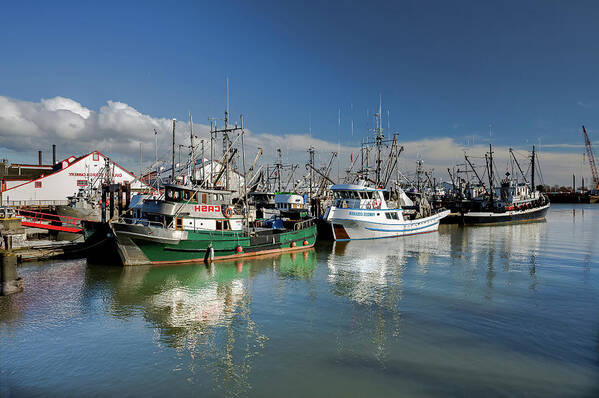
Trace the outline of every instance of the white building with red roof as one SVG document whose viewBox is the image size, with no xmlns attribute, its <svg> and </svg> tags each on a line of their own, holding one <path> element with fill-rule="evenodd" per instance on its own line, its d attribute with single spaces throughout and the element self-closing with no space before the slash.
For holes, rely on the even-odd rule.
<svg viewBox="0 0 599 398">
<path fill-rule="evenodd" d="M 7 187 L 0 192 L 0 205 L 21 206 L 42 205 L 63 205 L 68 203 L 68 197 L 76 194 L 80 188 L 92 186 L 99 187 L 102 181 L 107 157 L 98 151 L 94 151 L 79 158 L 72 156 L 58 163 L 54 172 L 15 186 Z M 130 182 L 132 189 L 142 189 L 148 187 L 139 181 L 135 175 L 113 161 L 109 160 L 111 178 L 113 183 L 119 183 Z"/>
</svg>

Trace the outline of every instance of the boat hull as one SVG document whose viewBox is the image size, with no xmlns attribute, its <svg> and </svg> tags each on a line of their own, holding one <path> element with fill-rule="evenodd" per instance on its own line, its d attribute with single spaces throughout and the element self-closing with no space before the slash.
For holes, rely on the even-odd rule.
<svg viewBox="0 0 599 398">
<path fill-rule="evenodd" d="M 428 217 L 412 220 L 386 220 L 381 214 L 389 210 L 376 210 L 367 212 L 344 209 L 332 208 L 328 214 L 328 220 L 331 225 L 334 240 L 338 241 L 359 240 L 389 238 L 434 232 L 438 230 L 440 221 L 449 214 L 448 210 L 443 211 Z M 374 214 L 373 216 L 359 215 L 355 213 L 370 213 Z"/>
<path fill-rule="evenodd" d="M 471 212 L 463 214 L 462 219 L 462 223 L 465 225 L 477 225 L 500 224 L 521 222 L 539 220 L 545 218 L 547 212 L 551 204 L 547 204 L 538 208 L 534 208 L 520 211 L 509 211 L 504 213 L 482 212 Z"/>
</svg>

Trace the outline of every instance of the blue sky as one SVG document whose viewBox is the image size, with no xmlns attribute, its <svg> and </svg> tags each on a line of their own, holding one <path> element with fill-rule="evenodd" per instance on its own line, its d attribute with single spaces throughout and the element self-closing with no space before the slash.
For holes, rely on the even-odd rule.
<svg viewBox="0 0 599 398">
<path fill-rule="evenodd" d="M 208 117 L 223 114 L 225 77 L 230 77 L 232 114 L 243 113 L 251 130 L 275 134 L 306 134 L 310 119 L 314 136 L 330 141 L 337 142 L 337 112 L 341 110 L 342 143 L 349 145 L 358 141 L 365 132 L 367 111 L 372 114 L 382 93 L 384 109 L 390 111 L 390 123 L 404 141 L 448 137 L 462 143 L 466 136 L 478 135 L 478 143 L 488 138 L 489 123 L 493 125 L 493 142 L 498 145 L 521 146 L 540 141 L 545 145 L 576 145 L 572 148 L 547 146 L 545 150 L 584 151 L 580 125 L 586 124 L 594 142 L 599 140 L 599 23 L 599 3 L 588 1 L 505 1 L 271 2 L 101 2 L 8 2 L 0 15 L 2 59 L 0 63 L 0 95 L 26 102 L 59 96 L 70 98 L 95 111 L 106 104 L 106 100 L 121 101 L 152 117 L 185 119 L 189 110 L 197 121 L 205 123 Z M 350 120 L 355 122 L 355 137 L 350 136 Z"/>
</svg>

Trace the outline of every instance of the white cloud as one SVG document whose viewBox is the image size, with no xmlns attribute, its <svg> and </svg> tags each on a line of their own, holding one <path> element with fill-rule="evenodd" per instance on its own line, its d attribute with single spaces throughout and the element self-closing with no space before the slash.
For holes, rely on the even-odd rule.
<svg viewBox="0 0 599 398">
<path fill-rule="evenodd" d="M 585 109 L 591 109 L 595 107 L 595 104 L 592 102 L 587 102 L 579 101 L 578 100 L 577 105 Z"/>
<path fill-rule="evenodd" d="M 57 144 L 59 156 L 80 155 L 96 149 L 112 157 L 120 163 L 138 171 L 139 143 L 143 144 L 144 158 L 149 163 L 154 157 L 154 129 L 159 131 L 159 156 L 166 160 L 170 158 L 172 119 L 148 115 L 123 102 L 109 101 L 96 112 L 69 98 L 58 97 L 31 102 L 0 96 L 0 156 L 10 152 L 11 161 L 18 162 L 35 161 L 39 149 L 48 154 L 52 144 Z M 340 170 L 348 168 L 351 152 L 358 158 L 360 151 L 359 147 L 348 146 L 302 134 L 282 133 L 257 133 L 248 129 L 245 137 L 246 149 L 246 165 L 250 163 L 259 147 L 264 149 L 263 162 L 275 161 L 277 148 L 281 148 L 286 162 L 300 163 L 299 174 L 308 158 L 307 150 L 311 145 L 316 150 L 318 163 L 325 164 L 333 152 L 339 152 Z M 476 140 L 482 144 L 466 147 L 457 142 L 463 138 L 425 138 L 399 143 L 405 147 L 400 162 L 401 170 L 414 171 L 416 158 L 423 159 L 427 168 L 434 168 L 438 179 L 448 179 L 446 168 L 463 161 L 464 148 L 474 156 L 483 156 L 488 149 L 483 140 Z M 543 146 L 553 151 L 544 151 L 540 154 L 546 183 L 570 184 L 572 174 L 590 174 L 588 167 L 582 167 L 580 153 L 569 148 L 581 149 L 579 146 L 565 143 Z M 189 124 L 180 120 L 177 124 L 177 142 L 189 146 Z M 494 147 L 498 169 L 504 168 L 508 155 L 508 147 Z M 202 124 L 194 124 L 194 135 L 209 141 L 209 126 Z M 206 156 L 210 148 L 206 143 Z M 217 147 L 216 154 L 223 153 Z M 333 169 L 337 169 L 336 162 Z"/>
</svg>

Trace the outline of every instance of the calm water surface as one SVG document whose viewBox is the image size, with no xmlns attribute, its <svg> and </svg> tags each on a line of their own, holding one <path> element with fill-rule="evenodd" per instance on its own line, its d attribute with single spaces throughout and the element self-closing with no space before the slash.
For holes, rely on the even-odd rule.
<svg viewBox="0 0 599 398">
<path fill-rule="evenodd" d="M 553 205 L 546 222 L 504 226 L 462 228 L 444 225 L 438 233 L 396 239 L 323 244 L 309 252 L 248 261 L 182 266 L 121 268 L 88 265 L 82 260 L 25 265 L 18 270 L 25 281 L 25 293 L 0 298 L 0 396 L 192 396 L 394 396 L 417 397 L 444 396 L 589 396 L 599 396 L 599 206 Z"/>
</svg>

